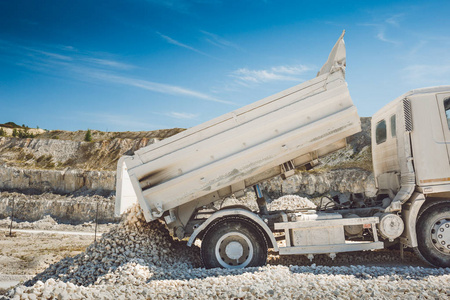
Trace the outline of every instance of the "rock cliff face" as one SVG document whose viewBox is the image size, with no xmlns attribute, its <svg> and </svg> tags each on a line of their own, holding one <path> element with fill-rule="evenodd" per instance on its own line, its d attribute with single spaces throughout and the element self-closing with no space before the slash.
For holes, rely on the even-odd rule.
<svg viewBox="0 0 450 300">
<path fill-rule="evenodd" d="M 60 223 L 81 224 L 87 222 L 92 222 L 96 220 L 96 214 L 100 223 L 114 222 L 118 220 L 114 215 L 114 197 L 90 196 L 65 196 L 48 193 L 37 195 L 28 195 L 17 193 L 2 192 L 0 195 L 0 219 L 10 217 L 14 205 L 14 221 L 36 221 L 41 219 L 48 215 Z"/>
<path fill-rule="evenodd" d="M 131 155 L 138 149 L 154 142 L 154 138 L 149 139 L 145 137 L 136 139 L 115 139 L 89 143 L 85 142 L 53 139 L 41 139 L 0 137 L 0 190 L 11 190 L 41 192 L 72 193 L 81 189 L 92 191 L 99 193 L 110 193 L 115 190 L 115 172 L 118 159 L 123 155 Z"/>
<path fill-rule="evenodd" d="M 145 139 L 149 140 L 153 138 L 164 139 L 176 134 L 185 130 L 181 128 L 173 128 L 171 129 L 164 129 L 151 131 L 147 131 L 129 132 L 131 131 L 123 132 L 106 132 L 95 130 L 91 130 L 91 135 L 94 142 L 117 139 L 129 139 L 134 140 L 141 139 Z M 57 139 L 64 140 L 77 141 L 81 142 L 84 141 L 86 131 L 79 130 L 74 132 L 70 131 L 56 130 L 52 130 L 39 135 L 36 139 Z"/>
<path fill-rule="evenodd" d="M 0 137 L 0 191 L 17 191 L 30 194 L 43 193 L 71 194 L 79 195 L 94 194 L 108 196 L 115 192 L 116 162 L 123 155 L 131 155 L 138 149 L 154 142 L 159 138 L 167 137 L 182 130 L 176 129 L 149 133 L 122 133 L 105 133 L 108 139 L 91 142 L 82 142 L 83 131 L 73 133 L 65 132 L 58 133 L 65 138 L 74 138 L 74 140 L 51 139 L 56 132 L 47 133 L 47 138 L 24 139 L 8 137 Z M 371 170 L 370 133 L 370 118 L 362 118 L 362 132 L 349 138 L 349 146 L 320 160 L 322 164 L 311 171 L 301 171 L 283 181 L 279 176 L 262 184 L 272 197 L 276 198 L 284 194 L 296 194 L 301 196 L 316 197 L 326 194 L 353 193 L 364 193 L 368 196 L 372 196 L 376 193 L 374 180 Z M 70 211 L 77 223 L 82 221 L 83 212 L 92 210 L 88 200 L 80 201 L 67 196 L 51 204 L 45 198 L 35 198 L 29 205 L 32 209 L 24 209 L 27 205 L 23 204 L 25 220 L 33 220 L 47 213 L 57 219 L 66 220 L 69 216 L 63 211 Z M 11 202 L 2 198 L 0 206 L 0 218 L 8 215 L 6 211 Z M 113 202 L 104 207 L 109 211 L 108 216 L 113 216 Z M 99 132 L 94 132 L 94 136 L 98 139 L 103 135 Z M 25 203 L 26 199 L 20 199 L 20 203 Z"/>
<path fill-rule="evenodd" d="M 72 169 L 95 170 L 115 170 L 117 161 L 124 154 L 130 155 L 140 148 L 153 143 L 155 139 L 142 138 L 134 139 L 119 139 L 105 140 L 97 142 L 86 142 L 63 140 L 47 139 L 43 139 L 0 137 L 0 164 L 22 168 L 35 169 L 58 170 Z"/>
<path fill-rule="evenodd" d="M 77 169 L 75 170 L 47 170 L 21 169 L 16 167 L 0 166 L 0 190 L 13 190 L 31 193 L 51 192 L 64 194 L 71 193 L 82 190 L 93 192 L 97 194 L 109 194 L 115 190 L 115 171 L 89 171 Z"/>
</svg>

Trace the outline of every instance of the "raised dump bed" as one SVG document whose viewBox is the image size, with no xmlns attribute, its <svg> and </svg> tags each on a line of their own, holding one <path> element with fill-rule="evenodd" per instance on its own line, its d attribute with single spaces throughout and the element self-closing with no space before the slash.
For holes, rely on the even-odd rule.
<svg viewBox="0 0 450 300">
<path fill-rule="evenodd" d="M 316 158 L 346 146 L 346 137 L 361 131 L 360 120 L 349 93 L 345 79 L 345 48 L 342 35 L 334 47 L 327 62 L 315 78 L 194 127 L 169 138 L 138 150 L 133 156 L 121 158 L 118 166 L 116 211 L 118 215 L 138 199 L 147 221 L 159 218 L 166 212 L 183 205 L 188 206 L 203 205 L 234 193 L 238 194 L 246 188 L 252 186 L 261 181 L 280 174 L 291 175 L 295 167 L 307 164 L 314 164 Z"/>
</svg>

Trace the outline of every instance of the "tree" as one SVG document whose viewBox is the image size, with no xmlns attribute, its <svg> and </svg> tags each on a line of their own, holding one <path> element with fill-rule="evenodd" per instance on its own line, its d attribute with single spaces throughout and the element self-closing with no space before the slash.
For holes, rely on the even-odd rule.
<svg viewBox="0 0 450 300">
<path fill-rule="evenodd" d="M 16 128 L 14 128 L 12 134 L 13 137 L 18 137 L 18 132 Z"/>
<path fill-rule="evenodd" d="M 21 129 L 17 131 L 17 137 L 22 138 L 34 138 L 36 135 L 28 131 L 28 129 Z"/>
<path fill-rule="evenodd" d="M 92 130 L 88 129 L 85 135 L 84 141 L 89 142 L 93 141 L 92 140 L 92 136 L 91 131 Z"/>
<path fill-rule="evenodd" d="M 4 137 L 7 136 L 6 132 L 1 126 L 0 128 L 0 137 Z"/>
</svg>

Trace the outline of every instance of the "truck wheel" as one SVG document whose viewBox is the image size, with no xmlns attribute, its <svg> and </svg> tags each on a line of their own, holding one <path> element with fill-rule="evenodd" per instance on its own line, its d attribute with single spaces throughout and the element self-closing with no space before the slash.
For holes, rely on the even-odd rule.
<svg viewBox="0 0 450 300">
<path fill-rule="evenodd" d="M 268 246 L 264 235 L 259 228 L 250 221 L 240 218 L 225 218 L 211 226 L 204 235 L 201 246 L 201 255 L 203 263 L 206 268 L 214 268 L 219 267 L 231 269 L 236 269 L 248 267 L 262 266 L 266 264 Z"/>
<path fill-rule="evenodd" d="M 425 261 L 434 266 L 439 267 L 450 267 L 450 202 L 440 202 L 429 207 L 420 214 L 416 227 L 419 253 Z"/>
</svg>

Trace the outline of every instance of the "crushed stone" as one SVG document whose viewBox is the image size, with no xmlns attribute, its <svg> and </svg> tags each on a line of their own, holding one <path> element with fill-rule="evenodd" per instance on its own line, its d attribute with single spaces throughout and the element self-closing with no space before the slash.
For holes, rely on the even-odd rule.
<svg viewBox="0 0 450 300">
<path fill-rule="evenodd" d="M 448 299 L 450 295 L 450 268 L 432 268 L 417 266 L 397 265 L 399 257 L 388 251 L 360 252 L 353 254 L 339 254 L 333 262 L 326 256 L 317 256 L 313 263 L 304 262 L 305 256 L 279 256 L 273 253 L 269 255 L 267 266 L 233 270 L 201 268 L 199 247 L 187 247 L 185 242 L 174 241 L 163 224 L 158 221 L 147 223 L 139 207 L 134 205 L 123 218 L 120 224 L 107 233 L 96 243 L 90 245 L 84 253 L 61 260 L 22 285 L 10 290 L 8 296 L 14 299 L 126 299 L 171 299 L 175 298 L 206 299 L 224 299 L 233 298 L 258 299 L 303 298 L 312 299 L 323 298 L 346 299 L 364 298 L 369 299 L 414 299 L 418 297 L 425 299 Z M 370 261 L 383 265 L 356 265 Z M 406 259 L 412 261 L 417 258 L 412 255 L 406 255 Z"/>
</svg>

